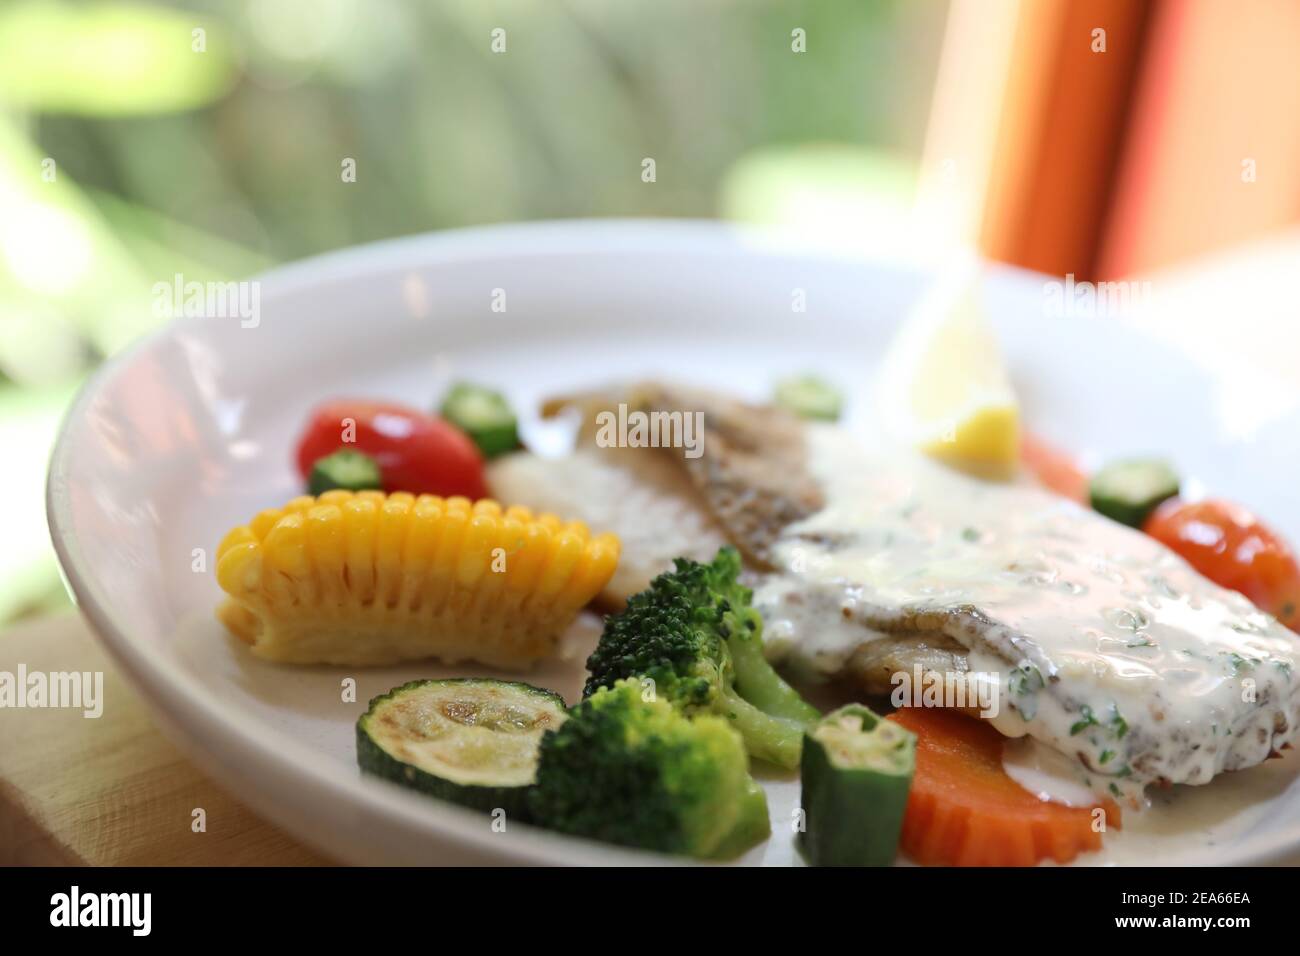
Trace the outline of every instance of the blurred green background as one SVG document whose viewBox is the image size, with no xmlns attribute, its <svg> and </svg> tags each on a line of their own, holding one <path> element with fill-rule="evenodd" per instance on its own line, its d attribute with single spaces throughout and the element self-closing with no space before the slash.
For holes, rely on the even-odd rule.
<svg viewBox="0 0 1300 956">
<path fill-rule="evenodd" d="M 65 602 L 48 540 L 42 500 L 46 460 L 61 413 L 95 365 L 160 322 L 151 308 L 151 286 L 178 273 L 197 281 L 243 278 L 275 263 L 386 237 L 488 222 L 590 216 L 724 217 L 763 221 L 870 218 L 876 226 L 910 204 L 947 4 L 941 0 L 542 0 L 431 2 L 419 0 L 249 0 L 245 2 L 138 3 L 7 0 L 0 8 L 0 432 L 6 467 L 0 469 L 0 623 Z M 642 158 L 656 159 L 656 183 L 641 180 Z M 342 162 L 356 161 L 356 182 L 343 182 Z M 504 52 L 492 51 L 496 29 L 504 30 Z"/>
</svg>

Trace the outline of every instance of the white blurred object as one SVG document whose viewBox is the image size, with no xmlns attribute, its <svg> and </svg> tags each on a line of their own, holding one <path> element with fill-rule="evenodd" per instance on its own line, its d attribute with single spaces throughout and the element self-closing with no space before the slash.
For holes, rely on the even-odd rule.
<svg viewBox="0 0 1300 956">
<path fill-rule="evenodd" d="M 1247 439 L 1262 427 L 1287 416 L 1300 406 L 1300 245 L 1300 229 L 1293 229 L 1140 278 L 1150 282 L 1151 295 L 1128 319 L 1149 334 L 1178 348 L 1199 364 L 1217 372 L 1218 390 L 1216 405 L 1222 434 Z"/>
</svg>

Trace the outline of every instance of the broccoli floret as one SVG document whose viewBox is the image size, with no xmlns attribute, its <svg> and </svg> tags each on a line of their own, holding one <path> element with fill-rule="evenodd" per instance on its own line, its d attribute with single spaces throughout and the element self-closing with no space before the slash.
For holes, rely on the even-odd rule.
<svg viewBox="0 0 1300 956">
<path fill-rule="evenodd" d="M 689 719 L 664 700 L 649 698 L 638 681 L 629 679 L 600 690 L 571 709 L 567 721 L 541 738 L 536 784 L 529 792 L 529 808 L 534 820 L 554 830 L 624 845 L 703 858 L 725 858 L 736 855 L 769 835 L 770 826 L 765 794 L 749 775 L 747 754 L 739 735 L 722 719 L 709 716 Z"/>
<path fill-rule="evenodd" d="M 763 655 L 761 615 L 751 607 L 752 592 L 738 582 L 741 558 L 735 548 L 723 547 L 709 564 L 678 558 L 674 569 L 655 578 L 649 589 L 631 597 L 624 612 L 607 618 L 599 644 L 587 662 L 589 672 L 584 697 L 627 676 L 653 679 L 656 693 L 687 714 L 710 713 L 727 718 L 741 734 L 751 755 L 790 769 L 798 766 L 804 729 L 821 716 L 774 671 Z"/>
</svg>

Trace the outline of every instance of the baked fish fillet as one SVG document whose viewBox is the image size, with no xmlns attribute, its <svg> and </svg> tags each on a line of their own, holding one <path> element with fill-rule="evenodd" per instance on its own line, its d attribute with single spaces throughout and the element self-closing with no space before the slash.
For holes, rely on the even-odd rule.
<svg viewBox="0 0 1300 956">
<path fill-rule="evenodd" d="M 1089 787 L 1136 803 L 1149 783 L 1205 783 L 1221 772 L 1255 765 L 1293 740 L 1300 725 L 1300 638 L 1238 594 L 1215 586 L 1157 541 L 1038 488 L 972 479 L 905 450 L 863 441 L 834 426 L 806 425 L 781 413 L 697 390 L 645 384 L 556 402 L 583 408 L 590 440 L 594 415 L 622 403 L 634 409 L 700 411 L 705 424 L 702 454 L 690 459 L 678 448 L 639 449 L 635 454 L 673 462 L 690 480 L 702 505 L 760 573 L 754 600 L 766 619 L 766 640 L 772 654 L 798 670 L 854 679 L 871 691 L 888 691 L 903 671 L 958 672 L 996 685 L 998 707 L 990 721 L 1007 736 L 1028 735 L 1075 760 Z"/>
<path fill-rule="evenodd" d="M 1295 738 L 1300 717 L 1299 638 L 1240 595 L 1214 585 L 1156 540 L 1036 487 L 979 481 L 902 450 L 868 449 L 838 428 L 809 426 L 810 468 L 827 502 L 819 513 L 786 527 L 770 553 L 781 571 L 768 576 L 756 591 L 755 604 L 794 660 L 825 673 L 842 673 L 863 645 L 887 635 L 943 635 L 965 648 L 966 668 L 998 686 L 999 706 L 991 722 L 1008 737 L 1025 734 L 1077 760 L 1087 786 L 1137 802 L 1148 783 L 1205 783 L 1221 772 L 1255 765 Z"/>
<path fill-rule="evenodd" d="M 800 422 L 782 410 L 745 404 L 710 392 L 649 383 L 554 399 L 543 408 L 548 415 L 570 408 L 580 410 L 582 423 L 574 452 L 566 458 L 545 458 L 522 451 L 491 462 L 486 477 L 494 496 L 538 510 L 577 515 L 617 534 L 623 547 L 618 569 L 601 595 L 601 603 L 614 610 L 648 585 L 653 577 L 671 568 L 674 557 L 684 556 L 707 561 L 729 540 L 740 548 L 751 567 L 770 567 L 764 556 L 786 525 L 810 515 L 823 505 L 816 486 L 804 465 L 804 433 Z M 635 412 L 700 416 L 700 447 L 708 452 L 692 459 L 683 447 L 621 447 L 600 442 L 599 415 L 607 412 L 617 420 L 621 404 L 624 418 Z M 773 461 L 788 463 L 789 467 L 771 468 Z"/>
<path fill-rule="evenodd" d="M 702 503 L 751 564 L 759 567 L 770 566 L 769 554 L 775 541 L 786 526 L 809 516 L 824 506 L 820 491 L 807 467 L 803 422 L 781 409 L 745 403 L 710 391 L 656 383 L 640 383 L 629 387 L 595 392 L 549 401 L 542 411 L 550 414 L 568 407 L 578 408 L 584 417 L 578 440 L 579 449 L 610 450 L 602 437 L 602 414 L 608 424 L 635 413 L 665 416 L 695 416 L 699 424 L 699 455 L 679 446 L 627 449 L 673 462 L 688 476 Z"/>
</svg>

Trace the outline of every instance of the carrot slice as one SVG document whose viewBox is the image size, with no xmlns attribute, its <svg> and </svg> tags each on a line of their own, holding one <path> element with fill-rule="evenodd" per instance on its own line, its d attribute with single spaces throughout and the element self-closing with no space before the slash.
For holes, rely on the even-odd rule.
<svg viewBox="0 0 1300 956">
<path fill-rule="evenodd" d="M 1080 854 L 1101 848 L 1101 833 L 1093 828 L 1093 808 L 1072 808 L 1042 800 L 1016 783 L 1003 769 L 1001 759 L 1002 736 L 991 726 L 963 714 L 935 709 L 910 708 L 898 711 L 889 717 L 917 735 L 916 766 L 901 834 L 901 848 L 913 861 L 926 865 L 983 866 L 1031 866 L 1048 858 L 1064 864 Z M 1120 828 L 1120 809 L 1112 801 L 1099 799 L 1097 805 L 1105 811 L 1106 826 Z"/>
<path fill-rule="evenodd" d="M 1052 491 L 1085 505 L 1089 503 L 1088 476 L 1078 464 L 1068 454 L 1032 434 L 1022 431 L 1020 453 L 1022 463 L 1038 481 Z"/>
</svg>

